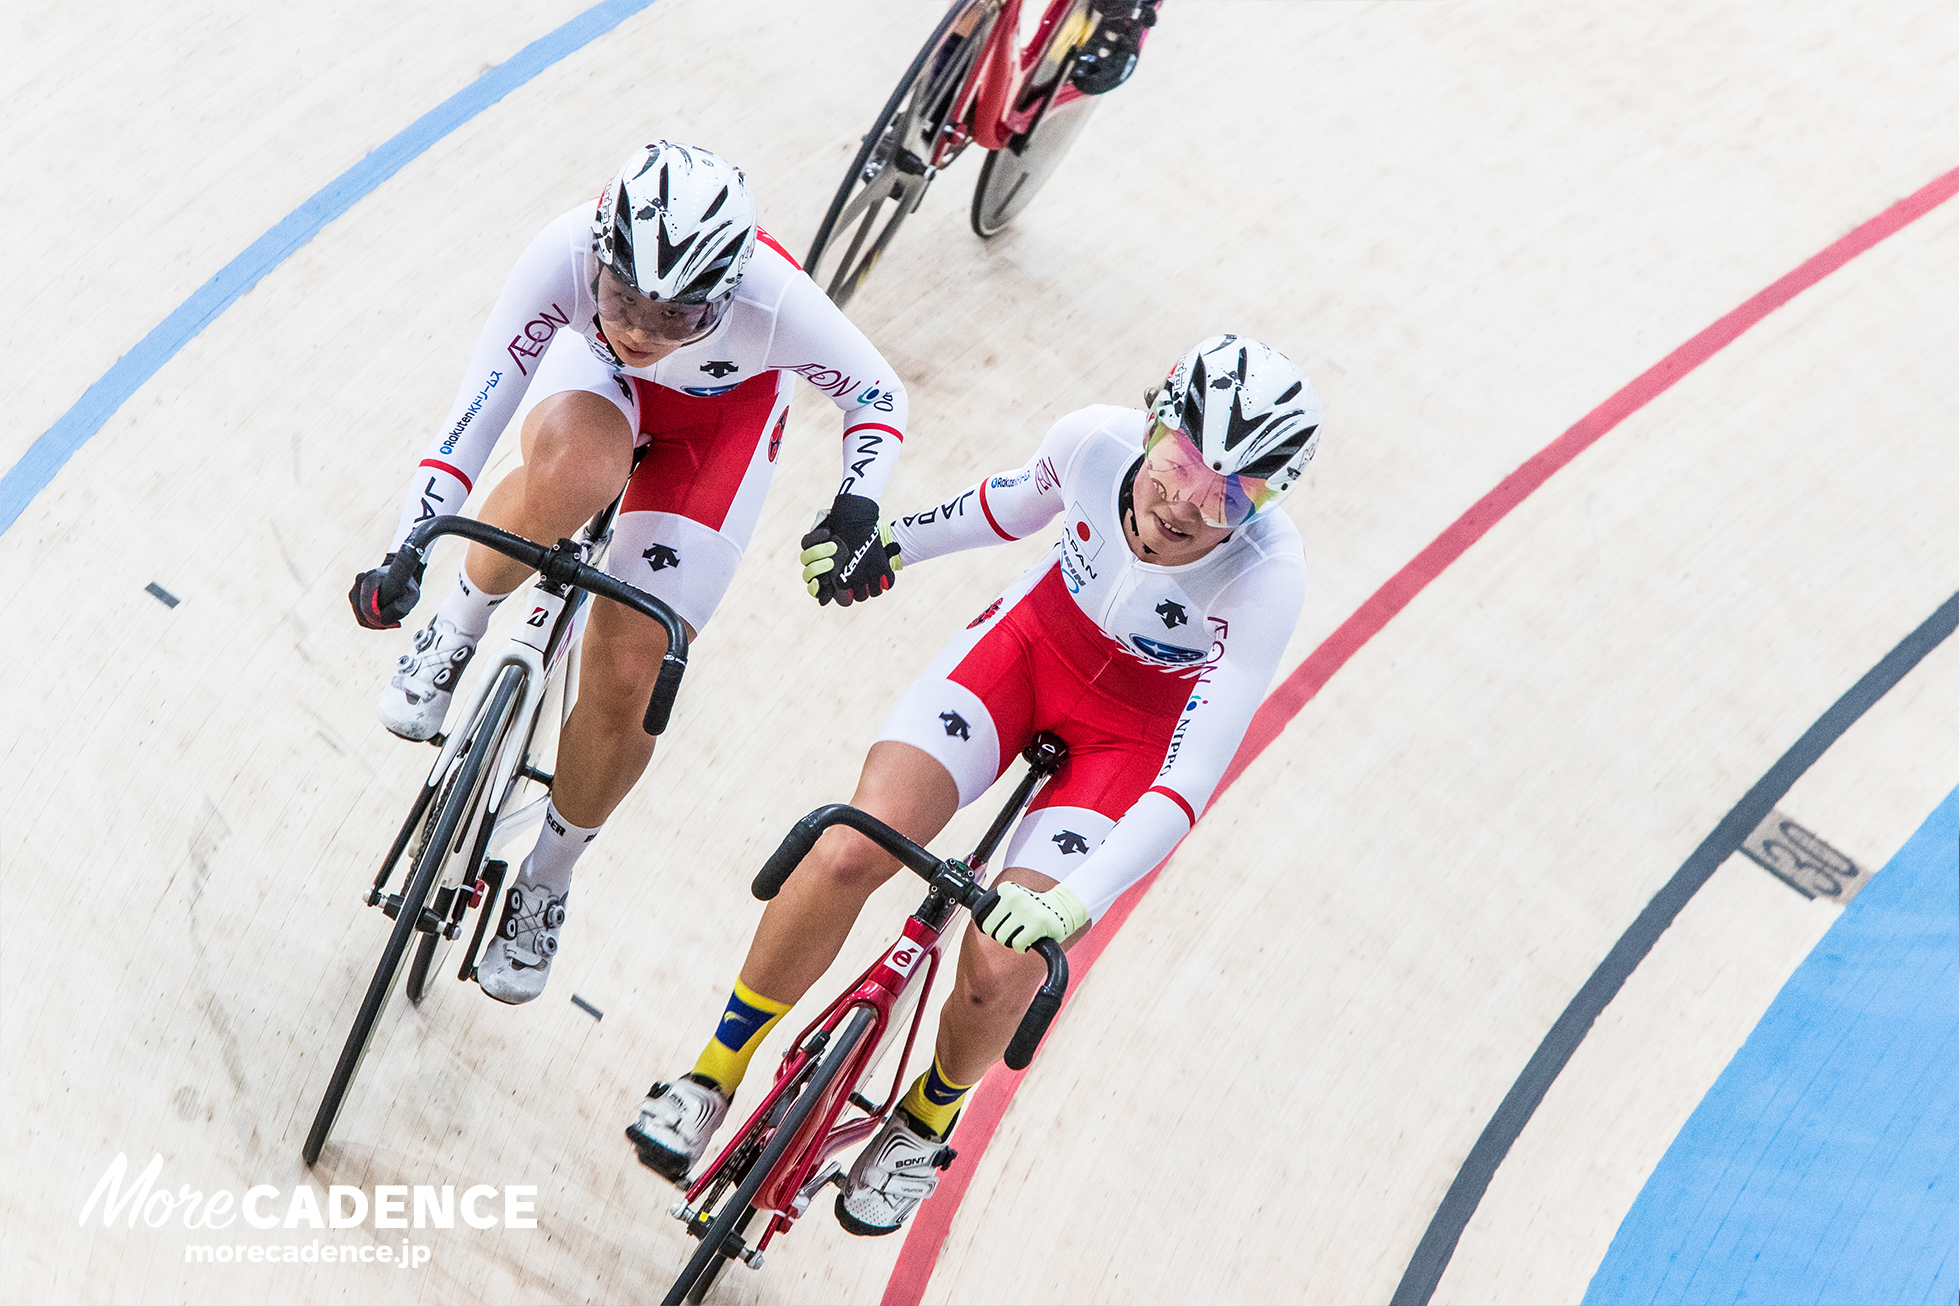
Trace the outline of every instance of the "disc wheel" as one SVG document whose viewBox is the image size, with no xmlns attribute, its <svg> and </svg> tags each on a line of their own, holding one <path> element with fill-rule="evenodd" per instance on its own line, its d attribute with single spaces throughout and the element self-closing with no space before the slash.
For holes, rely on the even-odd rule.
<svg viewBox="0 0 1960 1306">
<path fill-rule="evenodd" d="M 805 270 L 837 305 L 844 306 L 868 277 L 906 217 L 915 210 L 937 171 L 933 161 L 998 11 L 993 0 L 969 0 L 951 7 L 911 64 L 869 130 L 829 208 L 804 263 Z"/>
<path fill-rule="evenodd" d="M 1053 173 L 1092 114 L 1099 97 L 1083 97 L 1052 106 L 1028 134 L 1018 154 L 1013 147 L 988 152 L 975 189 L 970 219 L 973 232 L 986 239 L 998 234 L 1022 212 Z"/>
<path fill-rule="evenodd" d="M 1021 109 L 1042 99 L 1047 102 L 1029 129 L 999 150 L 989 151 L 976 186 L 970 216 L 972 230 L 985 239 L 997 234 L 1023 210 L 1051 176 L 1087 122 L 1102 97 L 1077 95 L 1067 83 L 1082 41 L 1093 30 L 1094 16 L 1080 0 L 1074 13 L 1056 27 L 1021 96 Z"/>
</svg>

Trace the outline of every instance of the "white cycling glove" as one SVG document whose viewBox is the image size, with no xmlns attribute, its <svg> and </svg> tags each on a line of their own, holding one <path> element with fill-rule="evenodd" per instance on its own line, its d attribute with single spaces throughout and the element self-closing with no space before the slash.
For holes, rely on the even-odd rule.
<svg viewBox="0 0 1960 1306">
<path fill-rule="evenodd" d="M 998 903 L 979 924 L 984 933 L 1016 951 L 1024 953 L 1042 938 L 1065 940 L 1089 923 L 1089 911 L 1079 896 L 1063 884 L 1038 892 L 1007 881 L 997 886 Z"/>
</svg>

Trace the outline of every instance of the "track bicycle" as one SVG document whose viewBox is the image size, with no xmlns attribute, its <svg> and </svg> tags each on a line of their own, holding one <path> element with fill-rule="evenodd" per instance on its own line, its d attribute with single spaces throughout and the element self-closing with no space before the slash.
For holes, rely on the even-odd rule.
<svg viewBox="0 0 1960 1306">
<path fill-rule="evenodd" d="M 302 1147 L 307 1166 L 317 1162 L 406 961 L 405 993 L 418 1007 L 428 996 L 472 909 L 478 913 L 455 978 L 472 982 L 485 933 L 501 904 L 507 862 L 489 856 L 542 822 L 553 776 L 539 766 L 577 698 L 579 644 L 590 594 L 614 600 L 660 623 L 670 642 L 642 721 L 647 733 L 659 736 L 667 725 L 686 662 L 688 639 L 680 618 L 664 602 L 599 570 L 619 503 L 617 499 L 572 539 L 548 548 L 466 517 L 440 516 L 417 525 L 397 552 L 380 594 L 384 603 L 401 593 L 435 538 L 452 534 L 485 545 L 538 571 L 530 610 L 504 649 L 472 678 L 472 695 L 459 693 L 448 714 L 456 729 L 432 738 L 440 753 L 363 900 L 395 922 Z M 412 842 L 408 874 L 399 893 L 387 889 Z M 556 721 L 541 730 L 548 698 L 560 698 Z"/>
<path fill-rule="evenodd" d="M 970 225 L 983 239 L 997 234 L 1032 200 L 1081 132 L 1101 95 L 1086 95 L 1070 80 L 1078 60 L 1108 11 L 1135 16 L 1144 8 L 1141 0 L 955 0 L 910 65 L 868 131 L 814 238 L 803 267 L 840 307 L 864 282 L 905 219 L 917 209 L 935 177 L 973 143 L 988 153 L 971 202 Z"/>
<path fill-rule="evenodd" d="M 847 804 L 826 804 L 798 821 L 753 880 L 755 897 L 771 900 L 828 827 L 842 824 L 872 840 L 929 883 L 926 897 L 882 955 L 804 1028 L 785 1053 L 772 1087 L 716 1159 L 695 1178 L 671 1211 L 701 1243 L 664 1300 L 667 1306 L 701 1302 L 725 1263 L 736 1259 L 757 1270 L 772 1239 L 788 1231 L 826 1185 L 843 1183 L 844 1167 L 835 1155 L 865 1141 L 881 1128 L 898 1099 L 939 961 L 944 933 L 958 907 L 983 920 L 998 898 L 982 881 L 984 866 L 1034 791 L 1067 758 L 1066 744 L 1056 736 L 1042 731 L 1022 750 L 1029 769 L 968 860 L 941 859 L 876 818 Z M 1061 942 L 1045 938 L 1033 945 L 1048 969 L 1003 1058 L 1017 1071 L 1029 1065 L 1064 997 L 1069 969 Z M 906 1034 L 889 1089 L 877 1103 L 859 1091 L 867 1086 L 902 1026 Z M 766 1226 L 752 1247 L 744 1239 L 758 1213 L 768 1213 Z M 943 1169 L 956 1155 L 948 1146 L 935 1162 Z M 847 1106 L 861 1113 L 840 1123 Z"/>
</svg>

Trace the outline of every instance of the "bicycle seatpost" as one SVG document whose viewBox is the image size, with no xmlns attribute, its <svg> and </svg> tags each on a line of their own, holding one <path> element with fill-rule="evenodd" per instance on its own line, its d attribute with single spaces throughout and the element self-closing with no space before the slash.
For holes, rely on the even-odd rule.
<svg viewBox="0 0 1960 1306">
<path fill-rule="evenodd" d="M 985 868 L 1001 840 L 1020 813 L 1039 782 L 1056 771 L 1067 758 L 1068 750 L 1065 741 L 1051 732 L 1043 731 L 1037 733 L 1022 751 L 1021 757 L 1029 763 L 1029 769 L 968 859 L 967 864 L 977 875 Z"/>
</svg>

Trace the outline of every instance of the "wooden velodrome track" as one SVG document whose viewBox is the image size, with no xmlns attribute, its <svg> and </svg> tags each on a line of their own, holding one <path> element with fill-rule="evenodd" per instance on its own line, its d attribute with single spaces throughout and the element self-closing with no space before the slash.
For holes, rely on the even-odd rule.
<svg viewBox="0 0 1960 1306">
<path fill-rule="evenodd" d="M 1652 898 L 1799 737 L 1956 590 L 1955 17 L 1951 4 L 1176 3 L 1130 84 L 1107 101 L 1054 183 L 1009 233 L 984 246 L 965 230 L 974 159 L 940 181 L 852 311 L 906 379 L 915 425 L 887 505 L 900 510 L 1022 458 L 1052 417 L 1088 402 L 1130 402 L 1201 334 L 1245 330 L 1287 349 L 1315 378 L 1328 412 L 1324 450 L 1288 508 L 1304 533 L 1313 584 L 1283 675 L 1315 656 L 1269 738 L 1087 972 L 992 1135 L 968 1121 L 962 1202 L 939 1201 L 944 1247 L 851 1239 L 817 1216 L 716 1289 L 724 1301 L 1385 1301 L 1398 1291 L 1478 1139 L 1559 1015 Z M 770 230 L 800 254 L 863 129 L 934 18 L 929 3 L 657 0 L 430 143 L 182 344 L 57 471 L 30 474 L 36 439 L 228 261 L 418 117 L 580 13 L 586 2 L 202 7 L 26 2 L 0 16 L 7 411 L 0 606 L 7 614 L 0 780 L 1 1261 L 6 1302 L 655 1300 L 691 1246 L 619 1134 L 647 1080 L 685 1068 L 713 1023 L 757 913 L 747 878 L 791 818 L 844 795 L 885 708 L 936 647 L 1044 546 L 1008 547 L 919 567 L 874 606 L 820 610 L 797 591 L 793 540 L 834 484 L 836 416 L 803 394 L 755 544 L 699 650 L 661 755 L 584 864 L 551 990 L 517 1010 L 450 983 L 419 1011 L 397 1003 L 317 1169 L 298 1149 L 385 929 L 356 899 L 431 757 L 375 724 L 373 694 L 404 639 L 357 630 L 343 595 L 384 546 L 402 486 L 516 251 L 647 138 L 712 146 L 749 171 Z M 1592 1028 L 1431 1264 L 1436 1301 L 1578 1301 L 1648 1174 L 1793 971 L 1838 917 L 1739 856 L 1722 861 Z M 538 1228 L 411 1231 L 429 1265 L 186 1265 L 185 1245 L 219 1236 L 76 1218 L 118 1152 L 185 1187 L 535 1184 Z M 1778 805 L 1866 867 L 1880 867 L 1955 784 L 1956 656 L 1946 638 L 1850 725 Z M 1464 527 L 1458 518 L 1590 413 L 1596 442 Z M 853 973 L 916 896 L 901 884 L 875 898 L 825 991 Z M 1797 291 L 1701 334 L 1801 267 Z M 370 1225 L 306 1238 L 392 1243 Z M 986 814 L 973 808 L 943 845 L 968 845 Z"/>
</svg>

